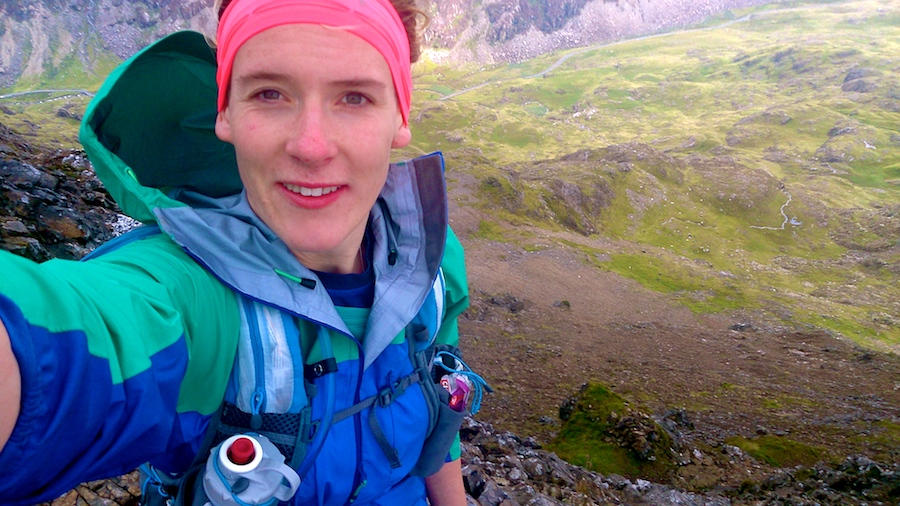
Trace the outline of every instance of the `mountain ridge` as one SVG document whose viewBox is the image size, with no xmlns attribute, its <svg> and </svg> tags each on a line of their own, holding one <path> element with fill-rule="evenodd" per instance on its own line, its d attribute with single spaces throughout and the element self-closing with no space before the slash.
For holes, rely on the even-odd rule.
<svg viewBox="0 0 900 506">
<path fill-rule="evenodd" d="M 733 9 L 742 9 L 771 2 L 760 0 L 705 0 L 687 4 L 673 0 L 550 0 L 539 2 L 527 0 L 447 0 L 428 4 L 431 22 L 425 34 L 428 57 L 439 63 L 486 64 L 521 61 L 547 52 L 660 32 L 702 22 L 709 17 Z M 0 88 L 27 88 L 41 82 L 65 78 L 59 74 L 76 73 L 79 65 L 89 73 L 101 74 L 113 64 L 105 60 L 123 60 L 157 38 L 177 30 L 190 29 L 213 34 L 214 22 L 210 0 L 143 0 L 132 2 L 120 0 L 91 0 L 84 2 L 69 0 L 43 0 L 25 3 L 14 0 L 3 0 L 0 4 Z"/>
</svg>

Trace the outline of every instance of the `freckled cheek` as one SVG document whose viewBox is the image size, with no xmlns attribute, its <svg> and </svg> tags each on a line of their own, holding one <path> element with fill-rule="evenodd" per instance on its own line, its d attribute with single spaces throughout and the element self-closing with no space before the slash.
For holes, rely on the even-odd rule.
<svg viewBox="0 0 900 506">
<path fill-rule="evenodd" d="M 257 131 L 260 127 L 260 123 L 256 121 L 251 120 L 247 120 L 247 123 L 246 128 L 248 132 L 253 133 Z"/>
<path fill-rule="evenodd" d="M 236 139 L 236 143 L 244 145 L 251 149 L 257 149 L 262 145 L 269 141 L 273 138 L 271 125 L 267 125 L 264 121 L 243 118 L 239 127 L 239 139 Z"/>
</svg>

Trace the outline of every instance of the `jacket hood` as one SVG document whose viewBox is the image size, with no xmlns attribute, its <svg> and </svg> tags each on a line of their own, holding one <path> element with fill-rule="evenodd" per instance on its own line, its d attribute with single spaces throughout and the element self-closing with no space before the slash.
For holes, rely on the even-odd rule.
<svg viewBox="0 0 900 506">
<path fill-rule="evenodd" d="M 149 46 L 122 64 L 109 76 L 89 106 L 81 125 L 80 139 L 101 181 L 126 214 L 144 223 L 155 223 L 188 253 L 223 282 L 241 294 L 334 329 L 349 333 L 315 274 L 300 264 L 282 241 L 250 209 L 238 173 L 233 146 L 218 139 L 214 131 L 216 108 L 216 57 L 201 33 L 177 32 Z M 384 188 L 369 217 L 374 238 L 375 298 L 364 345 L 366 365 L 395 337 L 416 314 L 437 279 L 447 232 L 447 208 L 442 156 L 436 154 L 392 165 Z"/>
<path fill-rule="evenodd" d="M 143 49 L 112 72 L 88 107 L 80 129 L 80 139 L 92 162 L 99 177 L 125 213 L 142 222 L 155 222 L 154 208 L 184 205 L 167 195 L 174 189 L 189 189 L 215 198 L 239 193 L 242 188 L 236 165 L 233 146 L 217 139 L 214 131 L 216 108 L 215 54 L 201 33 L 185 31 L 173 34 Z"/>
</svg>

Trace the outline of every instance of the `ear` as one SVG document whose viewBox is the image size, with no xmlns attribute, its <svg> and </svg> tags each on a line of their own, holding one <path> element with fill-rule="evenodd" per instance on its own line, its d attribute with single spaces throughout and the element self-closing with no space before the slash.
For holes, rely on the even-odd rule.
<svg viewBox="0 0 900 506">
<path fill-rule="evenodd" d="M 233 137 L 229 119 L 227 114 L 228 108 L 227 106 L 223 110 L 218 112 L 215 124 L 215 133 L 219 139 L 225 142 L 233 143 Z"/>
<path fill-rule="evenodd" d="M 401 124 L 394 136 L 391 147 L 393 149 L 401 148 L 407 146 L 411 141 L 412 136 L 408 124 Z"/>
</svg>

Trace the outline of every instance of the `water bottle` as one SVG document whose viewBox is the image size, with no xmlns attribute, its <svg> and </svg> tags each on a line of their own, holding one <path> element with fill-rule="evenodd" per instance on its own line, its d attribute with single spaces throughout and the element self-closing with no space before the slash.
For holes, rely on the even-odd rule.
<svg viewBox="0 0 900 506">
<path fill-rule="evenodd" d="M 300 477 L 291 467 L 285 464 L 283 455 L 265 436 L 257 434 L 233 435 L 211 451 L 206 464 L 203 486 L 209 502 L 206 506 L 269 506 L 292 498 L 300 484 Z"/>
</svg>

